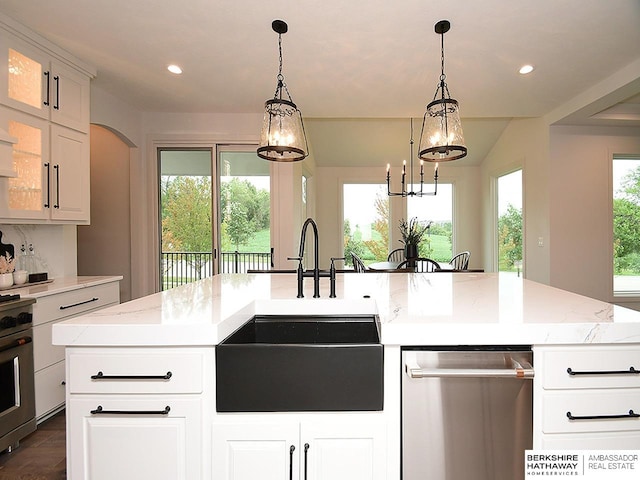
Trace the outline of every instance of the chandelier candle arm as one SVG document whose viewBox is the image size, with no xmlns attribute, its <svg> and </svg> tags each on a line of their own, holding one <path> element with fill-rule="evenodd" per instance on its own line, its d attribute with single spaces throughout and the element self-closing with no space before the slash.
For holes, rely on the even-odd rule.
<svg viewBox="0 0 640 480">
<path fill-rule="evenodd" d="M 424 192 L 424 161 L 420 160 L 420 187 L 419 191 L 414 191 L 414 170 L 413 161 L 414 157 L 413 150 L 413 117 L 410 120 L 410 129 L 411 133 L 410 144 L 409 171 L 409 190 L 407 190 L 406 173 L 407 175 L 407 161 L 403 159 L 403 164 L 401 174 L 401 190 L 398 192 L 392 192 L 391 187 L 391 182 L 390 163 L 387 164 L 386 180 L 387 182 L 387 192 L 388 196 L 396 196 L 409 197 L 414 196 L 418 197 L 427 196 L 434 196 L 437 194 L 438 172 L 438 164 L 436 163 L 434 170 L 434 192 Z"/>
</svg>

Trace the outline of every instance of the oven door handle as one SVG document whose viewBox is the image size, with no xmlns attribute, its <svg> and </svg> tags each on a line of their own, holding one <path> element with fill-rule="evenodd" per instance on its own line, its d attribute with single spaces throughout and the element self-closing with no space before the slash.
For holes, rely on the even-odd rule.
<svg viewBox="0 0 640 480">
<path fill-rule="evenodd" d="M 20 347 L 32 342 L 32 337 L 26 336 L 14 340 L 7 344 L 0 347 L 0 352 L 8 351 L 9 350 Z"/>
<path fill-rule="evenodd" d="M 405 368 L 407 375 L 411 378 L 483 378 L 492 377 L 524 379 L 532 379 L 534 376 L 534 368 L 528 363 L 521 364 L 511 358 L 512 365 L 508 368 L 500 369 L 487 368 L 489 369 L 480 369 L 470 368 L 466 369 L 422 368 L 416 363 L 408 360 L 405 364 Z"/>
</svg>

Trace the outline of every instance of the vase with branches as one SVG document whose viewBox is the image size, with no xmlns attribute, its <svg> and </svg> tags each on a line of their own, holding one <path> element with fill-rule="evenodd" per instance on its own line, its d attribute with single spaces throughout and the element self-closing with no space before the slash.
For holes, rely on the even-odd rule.
<svg viewBox="0 0 640 480">
<path fill-rule="evenodd" d="M 418 257 L 418 252 L 419 246 L 424 236 L 428 231 L 432 222 L 430 221 L 425 225 L 420 222 L 417 217 L 413 217 L 408 222 L 404 219 L 401 220 L 399 227 L 402 237 L 403 238 L 399 241 L 405 245 L 405 258 L 410 261 Z"/>
</svg>

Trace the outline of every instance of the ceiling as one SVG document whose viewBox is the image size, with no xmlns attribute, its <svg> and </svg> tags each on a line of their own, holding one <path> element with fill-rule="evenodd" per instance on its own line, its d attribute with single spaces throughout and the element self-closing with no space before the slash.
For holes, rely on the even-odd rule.
<svg viewBox="0 0 640 480">
<path fill-rule="evenodd" d="M 272 19 L 281 18 L 289 24 L 289 31 L 282 37 L 285 82 L 306 119 L 422 118 L 426 104 L 433 98 L 440 72 L 440 37 L 434 31 L 434 24 L 443 18 L 451 21 L 451 29 L 445 36 L 445 73 L 451 96 L 459 101 L 471 164 L 478 161 L 479 154 L 491 146 L 510 118 L 544 116 L 640 60 L 640 0 L 616 0 L 615 5 L 601 0 L 545 0 L 529 1 L 499 0 L 404 0 L 397 2 L 374 0 L 345 2 L 338 0 L 183 0 L 114 0 L 104 1 L 68 0 L 0 0 L 0 10 L 98 69 L 93 84 L 143 112 L 261 112 L 264 101 L 274 93 L 278 63 L 277 36 L 271 29 Z M 601 102 L 592 106 L 578 105 L 575 112 L 568 112 L 571 122 L 640 125 L 640 81 L 616 96 L 603 90 Z M 165 70 L 171 62 L 182 66 L 184 73 L 178 77 Z M 528 62 L 536 67 L 528 76 L 518 74 L 519 67 Z M 402 135 L 408 138 L 408 120 L 403 121 Z M 321 123 L 312 121 L 311 132 Z"/>
</svg>

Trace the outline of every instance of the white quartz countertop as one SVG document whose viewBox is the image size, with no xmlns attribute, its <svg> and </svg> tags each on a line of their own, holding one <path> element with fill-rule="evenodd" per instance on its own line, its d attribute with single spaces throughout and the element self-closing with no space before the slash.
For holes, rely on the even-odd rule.
<svg viewBox="0 0 640 480">
<path fill-rule="evenodd" d="M 74 276 L 70 277 L 57 278 L 47 283 L 25 284 L 23 286 L 0 290 L 0 294 L 20 294 L 21 298 L 28 297 L 37 298 L 69 291 L 112 282 L 122 280 L 123 276 Z"/>
<path fill-rule="evenodd" d="M 337 298 L 329 299 L 329 278 L 321 278 L 320 299 L 312 298 L 313 279 L 304 278 L 305 299 L 296 298 L 296 274 L 223 274 L 167 291 L 148 296 L 56 324 L 53 328 L 53 343 L 60 345 L 89 346 L 131 346 L 216 345 L 256 314 L 379 314 L 382 343 L 396 345 L 464 345 L 640 343 L 640 312 L 617 306 L 509 275 L 485 273 L 362 273 L 337 274 Z"/>
</svg>

